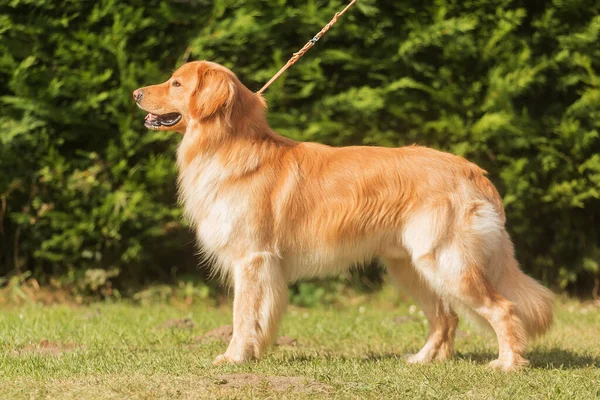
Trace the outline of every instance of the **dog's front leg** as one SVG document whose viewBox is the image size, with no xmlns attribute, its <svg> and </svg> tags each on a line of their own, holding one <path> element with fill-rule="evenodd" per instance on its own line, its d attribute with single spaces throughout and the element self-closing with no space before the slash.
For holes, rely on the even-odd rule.
<svg viewBox="0 0 600 400">
<path fill-rule="evenodd" d="M 286 305 L 288 296 L 287 284 L 278 258 L 270 252 L 255 253 L 234 265 L 233 273 L 234 283 L 234 326 L 232 339 L 225 353 L 217 357 L 213 364 L 230 363 L 242 363 L 251 359 L 261 357 L 268 345 L 272 343 L 280 320 Z"/>
</svg>

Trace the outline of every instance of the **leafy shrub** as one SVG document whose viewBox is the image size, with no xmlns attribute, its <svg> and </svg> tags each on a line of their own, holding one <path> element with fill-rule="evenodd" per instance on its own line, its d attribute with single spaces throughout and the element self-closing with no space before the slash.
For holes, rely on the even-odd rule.
<svg viewBox="0 0 600 400">
<path fill-rule="evenodd" d="M 184 50 L 195 18 L 190 12 L 198 7 L 160 2 L 68 1 L 41 1 L 13 1 L 1 7 L 0 50 L 1 135 L 0 140 L 0 193 L 3 202 L 0 237 L 0 273 L 31 270 L 42 277 L 45 273 L 78 275 L 85 282 L 86 270 L 117 270 L 125 280 L 170 276 L 163 271 L 186 260 L 177 253 L 191 250 L 185 244 L 191 241 L 186 228 L 181 226 L 179 209 L 175 206 L 175 169 L 171 155 L 176 137 L 145 131 L 131 99 L 131 91 L 145 82 L 159 80 L 176 63 Z"/>
<path fill-rule="evenodd" d="M 290 303 L 297 306 L 306 307 L 313 307 L 324 304 L 330 304 L 334 302 L 343 288 L 343 286 L 341 282 L 334 280 L 328 280 L 317 283 L 311 282 L 300 282 L 293 288 L 290 294 Z"/>
<path fill-rule="evenodd" d="M 600 114 L 599 63 L 600 3 L 589 0 L 527 2 L 509 0 L 423 1 L 361 0 L 315 47 L 267 91 L 272 126 L 285 136 L 337 145 L 358 144 L 396 146 L 417 142 L 465 156 L 486 168 L 504 196 L 510 230 L 524 269 L 554 286 L 588 289 L 599 275 L 600 251 Z M 192 262 L 191 236 L 181 224 L 179 208 L 174 207 L 174 135 L 146 132 L 129 96 L 132 88 L 164 79 L 183 60 L 210 59 L 232 68 L 250 88 L 256 90 L 342 6 L 342 1 L 281 2 L 180 0 L 176 2 L 138 1 L 58 2 L 38 0 L 14 0 L 0 7 L 0 84 L 1 104 L 0 192 L 3 202 L 0 238 L 2 257 L 0 273 L 30 270 L 39 275 L 100 268 L 120 270 L 119 280 L 170 279 L 169 269 L 185 270 Z"/>
</svg>

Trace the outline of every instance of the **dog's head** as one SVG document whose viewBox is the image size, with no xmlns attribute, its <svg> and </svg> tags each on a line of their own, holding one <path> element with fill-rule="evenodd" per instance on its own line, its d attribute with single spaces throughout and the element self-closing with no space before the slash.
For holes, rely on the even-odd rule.
<svg viewBox="0 0 600 400">
<path fill-rule="evenodd" d="M 203 61 L 186 63 L 175 71 L 169 80 L 160 84 L 137 89 L 133 92 L 133 96 L 138 106 L 149 113 L 145 119 L 145 127 L 156 130 L 169 130 L 183 133 L 192 120 L 203 121 L 215 118 L 221 118 L 225 123 L 229 123 L 236 102 L 240 102 L 243 98 L 253 94 L 244 86 L 240 83 L 236 76 L 228 69 L 215 63 Z"/>
</svg>

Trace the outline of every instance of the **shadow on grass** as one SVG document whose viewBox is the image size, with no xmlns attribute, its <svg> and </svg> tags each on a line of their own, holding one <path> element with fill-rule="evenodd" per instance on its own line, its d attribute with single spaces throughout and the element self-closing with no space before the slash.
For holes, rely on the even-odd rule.
<svg viewBox="0 0 600 400">
<path fill-rule="evenodd" d="M 530 368 L 539 369 L 578 369 L 591 367 L 600 368 L 600 357 L 557 348 L 541 349 L 538 348 L 528 352 L 526 356 L 530 361 Z M 406 354 L 386 353 L 377 353 L 371 352 L 361 356 L 355 357 L 328 353 L 307 355 L 309 354 L 297 354 L 289 357 L 288 361 L 294 362 L 311 361 L 318 359 L 332 361 L 347 361 L 359 359 L 364 362 L 375 362 L 387 360 L 396 360 L 400 362 L 404 362 Z M 457 353 L 455 359 L 462 360 L 481 365 L 485 365 L 497 358 L 497 355 L 490 352 L 474 353 Z"/>
<path fill-rule="evenodd" d="M 528 353 L 532 368 L 552 369 L 556 368 L 575 369 L 589 367 L 593 367 L 600 368 L 600 357 L 588 354 L 584 354 L 558 348 L 552 348 L 548 349 L 535 349 Z"/>
<path fill-rule="evenodd" d="M 573 351 L 556 348 L 543 349 L 537 348 L 526 353 L 525 357 L 529 359 L 531 368 L 540 369 L 577 369 L 591 367 L 600 368 L 600 357 L 588 354 L 584 354 Z M 498 356 L 495 354 L 487 353 L 468 353 L 464 354 L 458 353 L 456 358 L 473 362 L 479 364 L 486 364 L 494 360 Z"/>
</svg>

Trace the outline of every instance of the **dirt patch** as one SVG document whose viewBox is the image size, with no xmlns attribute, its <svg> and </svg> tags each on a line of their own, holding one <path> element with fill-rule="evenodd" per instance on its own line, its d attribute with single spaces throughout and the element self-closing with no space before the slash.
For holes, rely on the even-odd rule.
<svg viewBox="0 0 600 400">
<path fill-rule="evenodd" d="M 394 323 L 399 325 L 402 324 L 409 322 L 415 321 L 417 317 L 411 316 L 401 315 L 403 316 L 398 316 L 394 317 L 393 321 Z"/>
<path fill-rule="evenodd" d="M 276 346 L 285 347 L 296 347 L 298 343 L 297 344 L 297 339 L 291 337 L 285 336 L 281 336 L 276 340 L 275 344 Z"/>
<path fill-rule="evenodd" d="M 230 325 L 224 325 L 208 332 L 195 338 L 194 341 L 197 343 L 214 340 L 215 341 L 221 341 L 228 344 L 231 340 L 233 333 L 233 327 Z M 285 336 L 280 336 L 275 343 L 276 346 L 285 347 L 293 347 L 297 346 L 297 339 L 291 337 Z"/>
<path fill-rule="evenodd" d="M 590 300 L 584 301 L 581 303 L 581 307 L 588 310 L 600 310 L 600 299 L 593 299 L 595 300 Z"/>
<path fill-rule="evenodd" d="M 84 317 L 86 320 L 90 320 L 98 318 L 102 316 L 102 313 L 99 308 L 96 307 L 95 309 L 88 312 L 84 315 Z"/>
<path fill-rule="evenodd" d="M 225 343 L 230 343 L 233 333 L 233 326 L 229 325 L 225 325 L 218 328 L 212 330 L 206 333 L 195 338 L 194 342 L 200 342 L 214 340 L 218 341 L 222 341 Z"/>
<path fill-rule="evenodd" d="M 184 318 L 182 319 L 171 319 L 167 321 L 160 325 L 160 328 L 165 329 L 187 329 L 191 330 L 195 327 L 195 323 L 189 318 Z"/>
<path fill-rule="evenodd" d="M 214 384 L 224 388 L 243 388 L 247 386 L 258 387 L 266 387 L 278 392 L 292 391 L 320 393 L 326 393 L 334 389 L 330 386 L 305 377 L 273 376 L 266 376 L 250 374 L 229 374 L 220 376 L 215 380 Z"/>
<path fill-rule="evenodd" d="M 49 355 L 54 356 L 60 356 L 64 353 L 73 351 L 79 347 L 73 343 L 66 343 L 62 344 L 44 339 L 38 344 L 30 344 L 25 346 L 21 349 L 15 352 L 17 355 L 28 354 Z"/>
<path fill-rule="evenodd" d="M 463 331 L 459 329 L 457 329 L 455 334 L 457 338 L 462 338 L 467 337 L 465 338 L 471 337 L 471 332 L 469 331 Z"/>
</svg>

